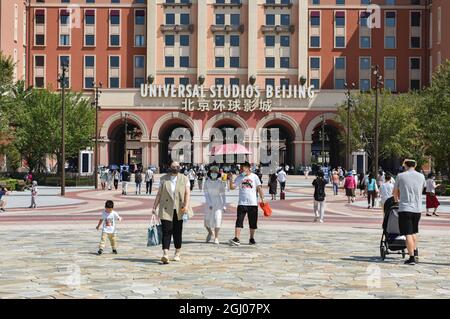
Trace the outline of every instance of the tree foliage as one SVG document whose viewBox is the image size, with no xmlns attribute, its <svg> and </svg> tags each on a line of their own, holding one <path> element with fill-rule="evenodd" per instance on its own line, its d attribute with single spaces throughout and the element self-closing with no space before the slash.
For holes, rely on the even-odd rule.
<svg viewBox="0 0 450 319">
<path fill-rule="evenodd" d="M 434 74 L 431 86 L 424 91 L 423 106 L 420 111 L 419 116 L 421 120 L 421 127 L 424 132 L 424 136 L 428 143 L 426 148 L 427 154 L 431 155 L 435 160 L 436 168 L 439 170 L 448 172 L 450 168 L 450 60 L 441 65 L 438 71 Z"/>
<path fill-rule="evenodd" d="M 382 91 L 379 95 L 379 160 L 387 159 L 391 157 L 413 157 L 418 160 L 421 165 L 424 161 L 424 138 L 417 115 L 421 99 L 419 93 L 392 94 L 387 91 Z M 370 92 L 366 93 L 359 93 L 352 95 L 351 126 L 351 147 L 352 151 L 363 150 L 367 152 L 370 158 L 374 158 L 375 123 L 375 92 Z M 347 104 L 345 103 L 338 107 L 338 114 L 337 119 L 343 127 L 347 127 Z"/>
</svg>

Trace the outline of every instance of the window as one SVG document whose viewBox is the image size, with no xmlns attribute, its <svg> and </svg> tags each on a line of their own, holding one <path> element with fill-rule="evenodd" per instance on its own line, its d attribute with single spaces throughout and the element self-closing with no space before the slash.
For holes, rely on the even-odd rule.
<svg viewBox="0 0 450 319">
<path fill-rule="evenodd" d="M 371 67 L 371 59 L 366 57 L 361 57 L 360 60 L 360 69 L 363 70 L 369 70 Z"/>
<path fill-rule="evenodd" d="M 230 78 L 230 85 L 235 86 L 239 86 L 240 84 L 240 79 L 238 78 Z"/>
<path fill-rule="evenodd" d="M 271 36 L 267 35 L 265 37 L 265 43 L 266 47 L 274 47 L 275 45 L 275 36 L 269 35 Z"/>
<path fill-rule="evenodd" d="M 371 48 L 371 38 L 368 36 L 361 36 L 360 39 L 360 48 L 367 49 L 367 48 Z"/>
<path fill-rule="evenodd" d="M 280 18 L 281 25 L 285 26 L 289 26 L 290 24 L 290 15 L 288 14 L 282 14 L 281 13 Z"/>
<path fill-rule="evenodd" d="M 368 79 L 361 79 L 360 82 L 360 90 L 365 92 L 370 91 L 370 80 Z"/>
<path fill-rule="evenodd" d="M 396 47 L 396 38 L 393 36 L 386 36 L 385 39 L 385 49 L 395 49 Z"/>
<path fill-rule="evenodd" d="M 180 35 L 180 46 L 189 46 L 190 44 L 190 36 L 188 35 Z"/>
<path fill-rule="evenodd" d="M 240 45 L 240 36 L 236 35 L 231 35 L 230 38 L 230 46 L 235 47 L 239 47 Z"/>
<path fill-rule="evenodd" d="M 188 68 L 189 66 L 189 57 L 187 56 L 181 56 L 180 59 L 180 67 Z"/>
<path fill-rule="evenodd" d="M 335 59 L 335 68 L 337 69 L 341 69 L 339 70 L 345 69 L 345 58 L 341 57 L 339 57 Z"/>
<path fill-rule="evenodd" d="M 225 45 L 225 36 L 223 35 L 216 35 L 215 38 L 215 46 L 218 47 L 224 47 Z"/>
<path fill-rule="evenodd" d="M 266 57 L 265 62 L 266 62 L 265 65 L 266 63 L 266 68 L 275 68 L 275 58 L 273 57 Z"/>
<path fill-rule="evenodd" d="M 179 80 L 179 84 L 182 85 L 186 86 L 188 85 L 190 81 L 189 82 L 189 78 L 185 77 L 184 78 L 180 78 Z"/>
<path fill-rule="evenodd" d="M 170 77 L 166 78 L 165 79 L 165 85 L 174 85 L 175 83 L 175 82 L 174 78 Z"/>
<path fill-rule="evenodd" d="M 225 25 L 225 15 L 223 14 L 216 14 L 216 25 Z"/>
<path fill-rule="evenodd" d="M 215 60 L 215 67 L 218 68 L 224 68 L 225 66 L 225 58 L 223 57 L 216 57 Z"/>
<path fill-rule="evenodd" d="M 216 78 L 215 80 L 215 84 L 216 86 L 220 85 L 224 86 L 225 85 L 225 81 L 224 78 Z"/>
<path fill-rule="evenodd" d="M 384 86 L 385 90 L 393 92 L 396 92 L 396 81 L 393 79 L 386 79 L 384 82 Z"/>
<path fill-rule="evenodd" d="M 141 47 L 145 46 L 145 36 L 143 35 L 136 35 L 135 38 L 135 46 L 137 47 Z"/>
<path fill-rule="evenodd" d="M 144 56 L 135 56 L 135 68 L 137 68 L 141 69 L 145 68 L 145 60 Z"/>
<path fill-rule="evenodd" d="M 266 78 L 265 83 L 266 88 L 267 86 L 274 87 L 275 85 L 275 80 L 272 78 Z"/>
<path fill-rule="evenodd" d="M 284 88 L 288 88 L 289 84 L 290 84 L 290 80 L 288 79 L 280 79 L 280 86 Z"/>
<path fill-rule="evenodd" d="M 290 36 L 281 36 L 280 39 L 280 46 L 285 47 L 290 47 Z"/>
<path fill-rule="evenodd" d="M 320 80 L 318 79 L 311 79 L 310 81 L 310 85 L 314 87 L 314 89 L 320 89 Z"/>
<path fill-rule="evenodd" d="M 233 68 L 239 68 L 240 66 L 240 61 L 239 57 L 230 57 L 230 67 Z"/>
<path fill-rule="evenodd" d="M 320 37 L 318 36 L 311 36 L 310 39 L 310 47 L 315 48 L 319 48 L 320 46 Z"/>
<path fill-rule="evenodd" d="M 240 14 L 232 14 L 231 13 L 230 18 L 231 25 L 235 26 L 240 25 Z"/>
<path fill-rule="evenodd" d="M 168 13 L 169 14 L 166 14 L 165 19 L 166 21 L 165 20 L 166 25 L 174 25 L 175 23 L 175 14 Z"/>
<path fill-rule="evenodd" d="M 172 56 L 166 56 L 165 59 L 165 67 L 174 67 L 174 57 Z"/>
<path fill-rule="evenodd" d="M 320 69 L 320 58 L 318 57 L 311 57 L 310 60 L 310 68 L 313 69 Z"/>
<path fill-rule="evenodd" d="M 186 13 L 182 13 L 181 15 L 180 13 L 180 24 L 183 25 L 189 25 L 190 23 L 190 15 Z"/>
<path fill-rule="evenodd" d="M 280 57 L 280 67 L 283 68 L 289 68 L 290 66 L 290 58 L 288 57 Z"/>
<path fill-rule="evenodd" d="M 336 36 L 335 39 L 335 47 L 338 48 L 344 48 L 345 46 L 345 37 L 341 36 Z"/>
<path fill-rule="evenodd" d="M 396 58 L 394 57 L 386 57 L 384 61 L 385 65 L 385 69 L 388 70 L 395 70 L 396 68 Z"/>
<path fill-rule="evenodd" d="M 175 36 L 173 35 L 165 35 L 165 46 L 174 46 L 175 42 Z"/>
<path fill-rule="evenodd" d="M 275 25 L 275 15 L 273 14 L 266 14 L 266 24 L 267 26 L 271 26 Z"/>
</svg>

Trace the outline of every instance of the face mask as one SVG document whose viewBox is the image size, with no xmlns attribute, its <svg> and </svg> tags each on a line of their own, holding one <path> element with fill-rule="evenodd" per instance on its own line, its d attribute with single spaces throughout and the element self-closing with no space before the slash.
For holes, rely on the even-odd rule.
<svg viewBox="0 0 450 319">
<path fill-rule="evenodd" d="M 218 178 L 218 174 L 216 173 L 211 173 L 210 175 L 213 180 L 217 179 Z"/>
</svg>

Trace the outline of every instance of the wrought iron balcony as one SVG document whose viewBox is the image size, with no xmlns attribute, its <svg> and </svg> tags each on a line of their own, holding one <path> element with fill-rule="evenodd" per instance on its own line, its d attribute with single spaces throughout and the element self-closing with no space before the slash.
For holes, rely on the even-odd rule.
<svg viewBox="0 0 450 319">
<path fill-rule="evenodd" d="M 233 32 L 238 32 L 242 34 L 245 30 L 245 26 L 242 24 L 240 25 L 213 25 L 211 26 L 211 30 L 213 33 L 220 32 L 232 33 Z"/>
<path fill-rule="evenodd" d="M 263 26 L 262 27 L 262 32 L 265 34 L 270 33 L 274 33 L 278 34 L 281 33 L 289 33 L 293 34 L 295 31 L 295 25 L 291 25 L 287 26 L 283 25 L 265 25 Z"/>
</svg>

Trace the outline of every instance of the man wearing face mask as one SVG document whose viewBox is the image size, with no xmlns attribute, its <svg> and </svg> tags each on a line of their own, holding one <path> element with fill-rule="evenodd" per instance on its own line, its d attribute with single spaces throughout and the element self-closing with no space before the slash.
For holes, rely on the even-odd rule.
<svg viewBox="0 0 450 319">
<path fill-rule="evenodd" d="M 193 212 L 190 206 L 190 184 L 188 178 L 184 175 L 180 173 L 180 163 L 173 161 L 170 166 L 169 173 L 161 177 L 160 182 L 160 186 L 152 210 L 152 214 L 156 215 L 156 211 L 159 205 L 159 211 L 158 216 L 161 221 L 163 237 L 162 235 L 163 256 L 160 260 L 165 264 L 169 264 L 169 259 L 168 255 L 171 241 L 173 236 L 174 243 L 176 251 L 173 261 L 180 261 L 180 255 L 182 243 L 182 237 L 183 221 L 193 216 Z"/>
<path fill-rule="evenodd" d="M 247 162 L 241 165 L 242 173 L 233 181 L 232 175 L 229 179 L 229 186 L 231 191 L 239 187 L 239 200 L 237 210 L 237 216 L 235 232 L 235 238 L 230 240 L 230 244 L 236 246 L 240 246 L 240 240 L 239 240 L 241 231 L 245 217 L 248 213 L 248 217 L 250 229 L 250 236 L 249 245 L 255 245 L 256 243 L 254 237 L 257 228 L 258 210 L 257 194 L 259 194 L 262 203 L 264 203 L 264 194 L 261 182 L 258 176 L 251 172 L 251 165 Z"/>
<path fill-rule="evenodd" d="M 222 221 L 222 215 L 226 208 L 225 188 L 223 183 L 220 178 L 219 168 L 217 166 L 213 166 L 207 174 L 208 178 L 205 183 L 204 188 L 205 199 L 206 201 L 205 218 L 204 223 L 208 233 L 206 240 L 208 244 L 211 240 L 214 234 L 214 243 L 218 245 L 219 243 L 219 239 L 218 237 Z"/>
</svg>

